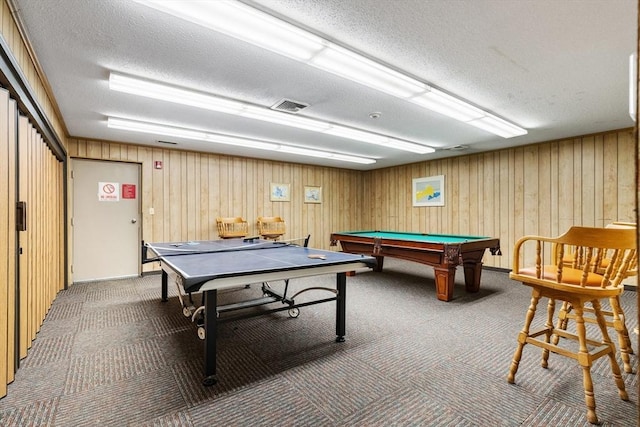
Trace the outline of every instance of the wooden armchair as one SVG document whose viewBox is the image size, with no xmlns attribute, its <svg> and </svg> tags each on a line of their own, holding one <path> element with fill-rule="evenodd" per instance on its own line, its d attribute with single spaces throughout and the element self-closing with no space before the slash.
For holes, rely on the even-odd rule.
<svg viewBox="0 0 640 427">
<path fill-rule="evenodd" d="M 517 338 L 517 345 L 507 379 L 509 383 L 514 383 L 524 347 L 529 344 L 542 348 L 542 368 L 548 367 L 549 352 L 575 359 L 582 368 L 587 416 L 589 423 L 598 423 L 591 372 L 592 363 L 600 357 L 608 356 L 620 399 L 629 400 L 616 358 L 616 349 L 608 334 L 606 323 L 601 309 L 600 300 L 618 296 L 622 291 L 622 282 L 636 253 L 635 229 L 572 227 L 564 234 L 555 238 L 535 236 L 525 236 L 516 242 L 513 255 L 513 268 L 509 277 L 532 288 L 532 296 L 523 327 Z M 555 301 L 569 302 L 575 314 L 575 333 L 554 326 Z M 584 316 L 584 305 L 590 302 L 601 334 L 601 338 L 587 337 Z M 546 323 L 540 330 L 531 331 L 530 327 L 535 316 L 538 303 L 543 296 L 548 299 Z M 584 257 L 581 265 L 566 266 L 563 260 L 565 251 L 571 248 L 582 251 Z M 604 271 L 597 268 L 605 256 L 611 259 Z M 614 323 L 619 325 L 618 314 L 615 307 L 613 311 Z M 559 346 L 559 339 L 565 339 Z"/>
<path fill-rule="evenodd" d="M 612 310 L 601 310 L 605 318 L 607 326 L 615 329 L 617 333 L 619 346 L 625 372 L 632 373 L 633 369 L 630 362 L 630 354 L 633 354 L 633 348 L 626 323 L 626 317 L 624 311 L 620 303 L 619 294 L 609 298 L 609 304 Z M 563 265 L 574 268 L 580 268 L 584 261 L 584 248 L 571 248 L 571 250 L 566 252 L 563 257 Z M 564 302 L 558 316 L 558 328 L 567 330 L 568 325 L 568 321 L 576 318 L 575 314 L 572 312 L 573 308 L 569 302 Z M 599 274 L 604 274 L 611 261 L 609 254 L 605 253 L 601 259 L 594 259 L 591 261 L 597 265 L 593 270 Z M 628 268 L 624 274 L 625 279 L 629 277 L 637 275 L 637 250 L 629 264 Z M 636 224 L 625 222 L 613 222 L 605 227 L 609 229 L 618 228 L 636 230 Z M 593 324 L 597 323 L 597 318 L 593 315 L 594 311 L 593 307 L 587 306 L 583 310 L 590 315 L 584 317 L 584 321 Z M 553 339 L 557 343 L 558 337 Z"/>
<path fill-rule="evenodd" d="M 278 240 L 286 231 L 286 225 L 284 220 L 280 216 L 266 217 L 261 216 L 257 218 L 258 230 L 259 235 L 266 239 Z"/>
<path fill-rule="evenodd" d="M 249 233 L 248 223 L 241 217 L 216 217 L 216 222 L 218 233 L 220 238 L 224 239 L 231 238 L 242 238 L 248 235 Z"/>
</svg>

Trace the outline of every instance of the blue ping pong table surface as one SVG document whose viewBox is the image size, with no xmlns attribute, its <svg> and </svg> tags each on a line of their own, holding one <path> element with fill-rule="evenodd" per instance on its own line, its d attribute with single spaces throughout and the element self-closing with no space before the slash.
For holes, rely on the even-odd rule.
<svg viewBox="0 0 640 427">
<path fill-rule="evenodd" d="M 259 274 L 281 273 L 294 274 L 296 270 L 311 269 L 321 272 L 326 267 L 357 263 L 370 264 L 376 260 L 362 255 L 308 248 L 281 242 L 259 239 L 248 241 L 241 239 L 225 239 L 225 240 L 160 243 L 147 244 L 146 247 L 156 254 L 157 258 L 180 277 L 182 287 L 188 292 L 198 292 L 206 282 L 209 288 L 216 288 L 215 280 L 235 277 L 242 281 L 241 277 Z"/>
</svg>

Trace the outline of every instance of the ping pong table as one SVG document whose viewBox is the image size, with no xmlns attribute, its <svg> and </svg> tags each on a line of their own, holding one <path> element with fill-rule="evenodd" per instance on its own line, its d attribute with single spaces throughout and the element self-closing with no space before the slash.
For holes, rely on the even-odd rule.
<svg viewBox="0 0 640 427">
<path fill-rule="evenodd" d="M 162 269 L 162 301 L 168 301 L 168 283 L 171 278 L 176 284 L 184 315 L 196 323 L 199 338 L 204 341 L 204 386 L 210 386 L 216 384 L 216 344 L 217 326 L 220 322 L 287 310 L 291 317 L 298 317 L 300 307 L 336 301 L 336 342 L 344 342 L 346 309 L 346 273 L 358 268 L 374 268 L 375 258 L 367 256 L 315 249 L 307 247 L 309 236 L 302 247 L 288 243 L 254 238 L 168 243 L 142 243 L 142 263 L 159 261 Z M 218 290 L 240 287 L 262 283 L 261 297 L 232 304 L 218 306 Z M 300 291 L 291 296 L 286 295 L 290 279 L 336 273 L 336 288 L 311 287 Z M 295 297 L 308 290 L 321 290 L 328 291 L 327 297 L 296 303 Z M 279 292 L 268 284 L 274 281 L 285 281 L 284 292 Z M 275 308 L 260 310 L 245 310 L 250 308 L 277 303 Z M 196 307 L 192 294 L 202 294 L 202 304 Z M 235 312 L 235 316 L 220 316 L 228 312 Z"/>
</svg>

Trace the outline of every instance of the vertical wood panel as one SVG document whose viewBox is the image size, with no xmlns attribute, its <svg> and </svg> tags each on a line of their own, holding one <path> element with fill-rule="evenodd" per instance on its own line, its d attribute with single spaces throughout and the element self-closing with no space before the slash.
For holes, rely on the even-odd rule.
<svg viewBox="0 0 640 427">
<path fill-rule="evenodd" d="M 521 231 L 518 230 L 517 234 L 528 234 L 534 233 L 538 230 L 539 224 L 539 190 L 540 182 L 539 178 L 540 174 L 538 159 L 539 154 L 537 146 L 530 146 L 523 149 L 523 168 L 524 172 L 523 177 L 524 205 L 524 209 L 520 214 L 523 218 L 524 229 Z M 516 234 L 515 229 L 510 232 Z"/>
<path fill-rule="evenodd" d="M 4 396 L 7 390 L 6 386 L 9 381 L 9 361 L 12 357 L 9 348 L 13 341 L 12 337 L 13 331 L 9 329 L 9 305 L 14 303 L 10 298 L 10 288 L 14 285 L 10 280 L 10 263 L 12 258 L 10 254 L 15 250 L 9 246 L 9 236 L 14 233 L 11 229 L 12 224 L 9 220 L 10 203 L 12 190 L 10 186 L 9 172 L 11 160 L 10 155 L 10 147 L 12 143 L 9 138 L 9 95 L 7 91 L 0 89 L 0 188 L 9 190 L 0 196 L 0 301 L 7 302 L 0 305 L 0 396 Z"/>
<path fill-rule="evenodd" d="M 567 140 L 560 142 L 559 149 L 558 165 L 559 169 L 558 190 L 558 196 L 559 202 L 558 209 L 559 215 L 558 224 L 559 230 L 566 230 L 572 225 L 576 223 L 573 212 L 574 200 L 574 180 L 573 145 L 572 141 Z"/>
<path fill-rule="evenodd" d="M 16 210 L 12 207 L 16 205 L 17 165 L 16 148 L 17 134 L 17 106 L 15 100 L 9 100 L 8 138 L 7 156 L 8 162 L 8 189 L 7 193 L 8 203 L 8 221 L 7 226 L 8 234 L 5 241 L 7 246 L 8 252 L 7 260 L 8 264 L 7 269 L 8 271 L 6 283 L 8 285 L 7 302 L 7 330 L 8 334 L 7 339 L 7 382 L 14 381 L 16 368 L 15 357 L 17 345 L 15 331 L 19 325 L 16 323 L 17 295 L 16 283 L 17 279 L 17 273 L 16 269 L 17 265 L 16 240 L 17 235 L 15 226 L 16 224 Z M 0 392 L 0 397 L 4 394 Z M 1 184 L 0 188 L 4 188 Z"/>
<path fill-rule="evenodd" d="M 495 228 L 498 233 L 496 236 L 509 236 L 510 224 L 516 223 L 513 219 L 510 203 L 513 199 L 513 195 L 510 191 L 510 182 L 513 171 L 513 167 L 514 157 L 514 150 L 500 151 L 498 168 L 499 184 L 499 195 L 496 199 L 494 204 L 497 208 L 499 215 L 495 218 L 499 218 Z M 499 258 L 497 266 L 508 267 L 508 264 L 499 263 L 505 258 Z"/>
<path fill-rule="evenodd" d="M 604 136 L 603 171 L 603 193 L 604 197 L 603 204 L 603 215 L 607 223 L 618 219 L 618 156 L 618 134 L 609 134 Z"/>
<path fill-rule="evenodd" d="M 581 223 L 586 224 L 596 224 L 595 207 L 595 184 L 596 180 L 595 157 L 595 144 L 594 137 L 582 138 L 581 147 L 582 146 L 580 164 L 581 162 L 581 196 L 580 205 L 582 210 Z"/>
<path fill-rule="evenodd" d="M 635 142 L 630 132 L 618 134 L 618 158 L 617 162 L 618 166 L 618 205 L 617 218 L 618 220 L 635 222 L 636 215 L 635 208 L 635 203 L 637 188 L 635 165 L 636 158 L 633 154 L 635 151 Z"/>
<path fill-rule="evenodd" d="M 551 228 L 552 217 L 551 214 L 551 200 L 553 192 L 552 190 L 551 169 L 551 144 L 538 145 L 537 155 L 531 160 L 536 162 L 538 167 L 537 180 L 537 188 L 535 201 L 537 204 L 538 210 L 536 224 L 534 228 L 535 232 L 548 236 L 553 235 Z M 520 235 L 516 233 L 515 236 Z"/>
<path fill-rule="evenodd" d="M 29 336 L 29 318 L 30 296 L 30 273 L 27 255 L 30 249 L 26 231 L 19 231 L 19 238 L 22 254 L 19 258 L 19 280 L 21 284 L 19 292 L 19 322 L 20 326 L 19 345 L 19 357 L 22 358 L 26 357 L 30 341 Z M 29 203 L 29 183 L 30 185 L 28 162 L 29 157 L 28 134 L 28 121 L 26 117 L 20 116 L 18 123 L 18 140 L 19 172 L 18 176 L 19 184 L 19 200 Z M 26 221 L 30 221 L 29 217 Z"/>
<path fill-rule="evenodd" d="M 612 221 L 606 221 L 604 218 L 604 192 L 603 194 L 604 183 L 602 179 L 595 179 L 593 192 L 594 204 L 594 224 L 599 227 L 602 227 Z M 603 168 L 604 167 L 603 160 L 603 139 L 602 135 L 594 136 L 594 177 L 604 177 Z"/>
</svg>

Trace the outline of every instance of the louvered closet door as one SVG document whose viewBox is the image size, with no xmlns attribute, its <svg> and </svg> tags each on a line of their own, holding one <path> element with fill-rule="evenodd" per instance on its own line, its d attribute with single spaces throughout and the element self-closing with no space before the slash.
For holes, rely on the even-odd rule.
<svg viewBox="0 0 640 427">
<path fill-rule="evenodd" d="M 10 99 L 8 91 L 0 89 L 0 397 L 6 395 L 7 389 L 7 384 L 13 381 L 16 367 L 16 324 L 15 320 L 16 310 L 16 239 L 15 216 L 16 190 L 16 123 L 17 111 L 15 101 Z"/>
</svg>

